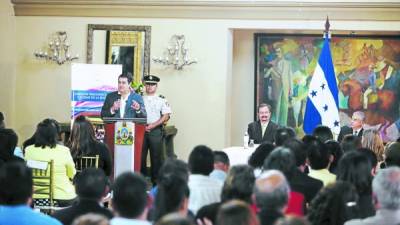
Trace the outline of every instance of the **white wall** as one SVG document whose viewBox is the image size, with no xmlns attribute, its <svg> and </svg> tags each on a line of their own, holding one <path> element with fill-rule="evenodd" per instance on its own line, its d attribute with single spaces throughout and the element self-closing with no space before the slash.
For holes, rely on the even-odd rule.
<svg viewBox="0 0 400 225">
<path fill-rule="evenodd" d="M 184 34 L 192 57 L 198 58 L 199 62 L 179 71 L 152 63 L 150 72 L 160 76 L 159 93 L 165 95 L 172 106 L 173 114 L 170 123 L 178 127 L 178 133 L 175 139 L 175 148 L 180 158 L 185 159 L 193 147 L 198 144 L 205 144 L 214 149 L 220 149 L 227 146 L 241 144 L 242 136 L 248 122 L 253 119 L 254 97 L 254 54 L 253 33 L 257 31 L 279 31 L 296 30 L 304 32 L 308 30 L 318 32 L 323 30 L 324 21 L 290 21 L 218 20 L 176 19 L 90 18 L 76 17 L 17 17 L 16 22 L 17 31 L 14 38 L 17 44 L 17 77 L 15 110 L 17 119 L 14 127 L 19 131 L 22 140 L 31 135 L 37 122 L 47 117 L 52 117 L 60 121 L 68 121 L 70 113 L 69 91 L 70 87 L 70 68 L 67 64 L 62 66 L 40 63 L 33 58 L 32 53 L 46 43 L 50 34 L 59 30 L 66 30 L 69 36 L 72 52 L 81 55 L 79 62 L 86 62 L 87 24 L 152 25 L 151 56 L 160 56 L 167 45 L 172 34 Z M 400 22 L 346 21 L 331 21 L 331 29 L 336 30 L 376 30 L 385 31 L 400 30 Z"/>
</svg>

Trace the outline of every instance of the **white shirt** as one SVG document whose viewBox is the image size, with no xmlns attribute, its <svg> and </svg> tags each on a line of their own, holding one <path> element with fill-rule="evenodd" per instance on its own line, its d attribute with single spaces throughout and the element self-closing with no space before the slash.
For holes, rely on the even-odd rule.
<svg viewBox="0 0 400 225">
<path fill-rule="evenodd" d="M 148 124 L 153 123 L 160 119 L 162 115 L 169 114 L 173 113 L 166 99 L 160 97 L 155 95 L 151 96 L 144 95 L 146 96 L 143 96 L 144 103 L 147 114 L 147 122 Z"/>
<path fill-rule="evenodd" d="M 135 219 L 131 219 L 119 217 L 114 217 L 114 218 L 110 220 L 110 225 L 150 225 L 152 224 L 148 221 Z"/>
<path fill-rule="evenodd" d="M 189 176 L 189 180 L 188 184 L 190 192 L 189 201 L 189 205 L 188 207 L 195 215 L 199 209 L 204 206 L 212 203 L 219 202 L 223 184 L 221 181 L 212 178 L 208 176 L 197 174 L 192 174 Z"/>
<path fill-rule="evenodd" d="M 120 118 L 124 118 L 125 109 L 126 105 L 126 102 L 129 96 L 130 95 L 126 96 L 126 97 L 125 99 L 122 95 L 121 97 L 120 106 Z"/>
</svg>

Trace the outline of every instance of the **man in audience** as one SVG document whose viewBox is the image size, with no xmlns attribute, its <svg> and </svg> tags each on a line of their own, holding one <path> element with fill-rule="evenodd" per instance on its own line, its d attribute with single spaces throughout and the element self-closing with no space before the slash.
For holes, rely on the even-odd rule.
<svg viewBox="0 0 400 225">
<path fill-rule="evenodd" d="M 131 172 L 125 172 L 116 178 L 114 182 L 113 189 L 112 205 L 115 212 L 115 217 L 110 222 L 111 225 L 151 225 L 151 223 L 146 220 L 148 212 L 147 201 L 147 185 L 145 179 L 141 175 L 135 174 Z"/>
<path fill-rule="evenodd" d="M 249 135 L 249 138 L 254 141 L 255 144 L 259 144 L 262 142 L 268 141 L 272 143 L 274 143 L 274 137 L 275 133 L 278 128 L 278 125 L 271 121 L 270 122 L 271 114 L 271 106 L 267 104 L 263 103 L 261 103 L 258 107 L 258 120 L 249 124 L 248 126 L 248 130 L 247 131 Z"/>
<path fill-rule="evenodd" d="M 297 139 L 290 139 L 283 144 L 283 146 L 291 150 L 294 154 L 296 161 L 296 169 L 293 173 L 292 177 L 289 181 L 291 186 L 293 190 L 299 192 L 303 194 L 305 198 L 307 203 L 310 203 L 311 201 L 316 195 L 323 186 L 322 181 L 313 178 L 304 173 L 304 170 L 306 167 L 307 152 L 303 142 Z"/>
<path fill-rule="evenodd" d="M 313 178 L 323 181 L 324 187 L 331 183 L 335 182 L 337 176 L 329 172 L 329 168 L 331 161 L 334 159 L 329 150 L 319 139 L 315 138 L 315 139 L 309 142 L 307 147 L 308 157 L 311 168 L 310 172 L 308 175 Z"/>
<path fill-rule="evenodd" d="M 285 141 L 289 139 L 297 137 L 296 136 L 296 134 L 293 128 L 289 127 L 281 127 L 283 128 L 278 128 L 275 133 L 274 139 L 275 141 L 275 146 L 282 146 Z"/>
<path fill-rule="evenodd" d="M 400 167 L 400 143 L 398 142 L 393 142 L 386 147 L 385 152 L 385 161 L 386 167 L 395 166 L 396 166 Z"/>
<path fill-rule="evenodd" d="M 362 138 L 355 135 L 349 134 L 347 135 L 345 135 L 340 144 L 342 149 L 344 153 L 352 151 L 356 151 L 358 149 L 362 147 L 361 139 Z"/>
<path fill-rule="evenodd" d="M 214 158 L 212 150 L 206 146 L 200 145 L 195 147 L 192 151 L 189 156 L 188 163 L 191 174 L 189 177 L 189 181 L 188 183 L 190 191 L 189 202 L 189 208 L 195 215 L 199 209 L 205 205 L 220 201 L 220 196 L 222 188 L 223 183 L 220 181 L 209 177 L 209 175 L 212 171 L 214 167 Z"/>
<path fill-rule="evenodd" d="M 282 173 L 276 170 L 269 170 L 260 175 L 260 177 L 255 181 L 254 199 L 259 210 L 258 213 L 260 219 L 261 225 L 270 225 L 274 224 L 276 220 L 284 216 L 283 213 L 287 207 L 290 189 L 285 177 Z"/>
<path fill-rule="evenodd" d="M 375 216 L 369 217 L 361 220 L 359 219 L 351 220 L 345 223 L 345 225 L 391 225 L 400 224 L 400 168 L 396 167 L 392 167 L 380 170 L 373 180 L 372 186 L 373 190 L 375 207 L 377 210 Z"/>
<path fill-rule="evenodd" d="M 0 224 L 9 225 L 61 225 L 61 223 L 55 219 L 43 214 L 35 212 L 29 207 L 32 201 L 33 184 L 32 171 L 22 162 L 15 161 L 7 163 L 0 168 Z"/>
<path fill-rule="evenodd" d="M 351 120 L 350 126 L 344 126 L 342 127 L 338 137 L 338 142 L 341 142 L 345 135 L 351 134 L 359 137 L 360 138 L 362 137 L 363 129 L 363 127 L 365 116 L 364 112 L 360 111 L 357 111 L 353 113 Z"/>
<path fill-rule="evenodd" d="M 326 141 L 331 140 L 333 139 L 333 135 L 331 129 L 329 127 L 321 125 L 319 125 L 313 130 L 313 134 L 312 135 L 317 138 L 321 140 L 321 142 L 325 143 Z"/>
<path fill-rule="evenodd" d="M 219 181 L 224 182 L 228 172 L 230 165 L 229 157 L 228 156 L 225 152 L 221 151 L 214 151 L 214 170 L 210 173 L 210 177 L 216 179 L 221 180 Z"/>
<path fill-rule="evenodd" d="M 94 213 L 103 215 L 108 218 L 112 218 L 112 213 L 108 209 L 101 207 L 101 202 L 102 198 L 106 195 L 108 187 L 108 182 L 107 178 L 102 170 L 93 168 L 88 168 L 83 171 L 78 175 L 76 176 L 75 183 L 75 189 L 78 196 L 79 202 L 73 206 L 60 210 L 56 211 L 52 216 L 59 220 L 65 225 L 70 225 L 77 218 L 82 215 L 89 213 Z"/>
</svg>

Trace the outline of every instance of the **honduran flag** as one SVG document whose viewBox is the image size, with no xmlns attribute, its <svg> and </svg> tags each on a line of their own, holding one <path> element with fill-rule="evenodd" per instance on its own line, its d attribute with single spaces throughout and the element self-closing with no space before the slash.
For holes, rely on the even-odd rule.
<svg viewBox="0 0 400 225">
<path fill-rule="evenodd" d="M 331 55 L 329 43 L 329 38 L 325 38 L 323 46 L 317 65 L 310 83 L 307 100 L 303 128 L 306 134 L 311 134 L 316 126 L 321 125 L 321 124 L 329 127 L 335 135 L 340 133 L 340 124 L 338 106 L 338 89 L 335 76 L 334 68 Z"/>
</svg>

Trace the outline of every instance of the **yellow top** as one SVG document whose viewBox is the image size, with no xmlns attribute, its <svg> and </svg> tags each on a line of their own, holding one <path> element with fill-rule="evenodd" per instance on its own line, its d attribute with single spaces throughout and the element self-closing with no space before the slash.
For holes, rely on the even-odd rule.
<svg viewBox="0 0 400 225">
<path fill-rule="evenodd" d="M 331 183 L 334 183 L 336 180 L 336 175 L 329 172 L 330 171 L 326 169 L 316 170 L 310 169 L 310 171 L 308 175 L 313 178 L 317 179 L 323 182 L 323 185 L 326 186 Z"/>
<path fill-rule="evenodd" d="M 36 147 L 33 145 L 27 147 L 25 153 L 25 160 L 33 160 L 46 161 L 50 162 L 52 159 L 54 162 L 54 184 L 55 188 L 54 195 L 54 199 L 67 200 L 71 199 L 76 198 L 75 189 L 71 181 L 74 176 L 76 172 L 75 167 L 69 148 L 57 144 L 55 148 L 51 148 L 47 147 L 46 148 Z"/>
</svg>

